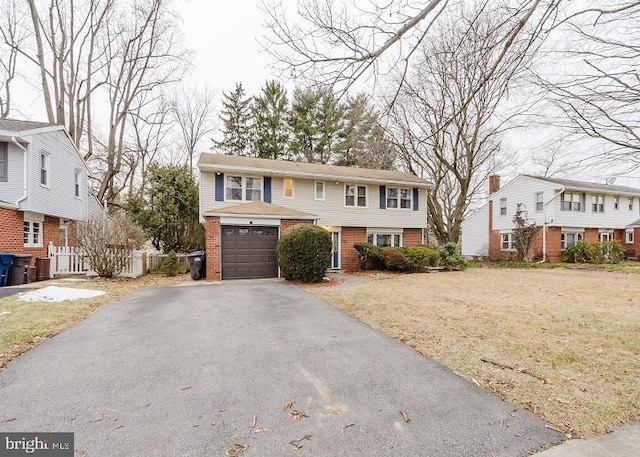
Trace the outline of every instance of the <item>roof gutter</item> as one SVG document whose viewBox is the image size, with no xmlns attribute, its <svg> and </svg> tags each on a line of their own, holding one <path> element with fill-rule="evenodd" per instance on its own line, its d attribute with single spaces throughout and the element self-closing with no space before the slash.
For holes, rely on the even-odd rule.
<svg viewBox="0 0 640 457">
<path fill-rule="evenodd" d="M 23 151 L 23 196 L 16 201 L 15 206 L 20 208 L 20 204 L 27 198 L 28 192 L 27 194 L 28 172 L 27 168 L 28 164 L 28 160 L 27 149 L 21 144 L 19 142 L 15 136 L 11 136 L 11 141 L 19 148 Z"/>
<path fill-rule="evenodd" d="M 311 220 L 317 220 L 318 216 L 313 215 L 285 214 L 278 214 L 280 215 L 272 214 L 243 214 L 233 213 L 221 211 L 209 211 L 202 214 L 205 217 L 213 216 L 222 217 L 231 217 L 253 219 L 288 219 Z"/>
</svg>

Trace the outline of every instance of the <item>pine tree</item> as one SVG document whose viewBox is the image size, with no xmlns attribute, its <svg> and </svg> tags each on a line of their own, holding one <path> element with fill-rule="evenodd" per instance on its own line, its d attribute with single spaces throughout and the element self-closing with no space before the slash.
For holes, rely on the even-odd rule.
<svg viewBox="0 0 640 457">
<path fill-rule="evenodd" d="M 292 135 L 290 146 L 291 152 L 296 159 L 312 163 L 331 163 L 341 155 L 346 145 L 344 138 L 344 109 L 332 92 L 325 89 L 308 89 L 304 90 L 296 89 L 293 100 L 289 119 Z"/>
<path fill-rule="evenodd" d="M 223 123 L 222 135 L 223 139 L 220 141 L 213 140 L 213 145 L 212 149 L 220 149 L 227 154 L 236 155 L 252 155 L 250 149 L 250 139 L 252 122 L 251 105 L 251 98 L 245 96 L 245 91 L 241 83 L 237 83 L 234 92 L 223 93 L 223 109 L 218 117 Z"/>
<path fill-rule="evenodd" d="M 253 134 L 252 139 L 253 149 L 258 157 L 276 159 L 285 157 L 287 153 L 287 146 L 289 138 L 289 127 L 287 123 L 288 111 L 288 102 L 285 89 L 278 81 L 267 81 L 260 96 L 255 97 L 252 109 L 253 121 Z"/>
</svg>

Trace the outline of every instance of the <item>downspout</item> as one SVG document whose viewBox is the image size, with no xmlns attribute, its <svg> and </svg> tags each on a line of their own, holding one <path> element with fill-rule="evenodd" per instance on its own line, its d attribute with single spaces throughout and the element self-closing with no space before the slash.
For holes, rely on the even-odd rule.
<svg viewBox="0 0 640 457">
<path fill-rule="evenodd" d="M 21 202 L 23 202 L 27 197 L 28 169 L 27 171 L 28 160 L 27 153 L 27 149 L 17 141 L 16 137 L 12 135 L 11 141 L 19 148 L 23 151 L 23 196 L 14 203 L 19 207 Z"/>
<path fill-rule="evenodd" d="M 546 239 L 547 217 L 547 206 L 563 193 L 565 192 L 565 188 L 563 186 L 551 199 L 544 203 L 543 208 L 543 242 L 542 240 L 543 246 L 543 256 L 542 260 L 537 263 L 542 263 L 546 261 Z"/>
</svg>

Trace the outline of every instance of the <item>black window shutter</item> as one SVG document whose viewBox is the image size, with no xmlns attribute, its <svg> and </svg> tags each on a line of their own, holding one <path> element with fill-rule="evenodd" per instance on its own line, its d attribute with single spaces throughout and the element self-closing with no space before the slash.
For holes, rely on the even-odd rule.
<svg viewBox="0 0 640 457">
<path fill-rule="evenodd" d="M 379 189 L 380 209 L 386 209 L 386 186 L 379 186 Z"/>
<path fill-rule="evenodd" d="M 215 175 L 215 200 L 218 201 L 224 201 L 224 175 L 223 173 L 219 173 Z"/>
</svg>

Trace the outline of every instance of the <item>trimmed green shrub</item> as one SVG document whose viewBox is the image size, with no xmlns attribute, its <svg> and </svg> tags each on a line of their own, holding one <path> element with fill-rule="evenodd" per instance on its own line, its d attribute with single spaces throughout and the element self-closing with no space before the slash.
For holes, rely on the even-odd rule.
<svg viewBox="0 0 640 457">
<path fill-rule="evenodd" d="M 369 269 L 383 269 L 385 261 L 383 252 L 381 248 L 373 244 L 365 242 L 359 242 L 354 244 L 354 248 L 358 251 L 359 257 L 359 265 L 362 270 Z"/>
<path fill-rule="evenodd" d="M 384 255 L 385 266 L 388 270 L 403 271 L 407 271 L 411 270 L 411 266 L 409 261 L 401 248 L 390 247 L 381 248 Z"/>
<path fill-rule="evenodd" d="M 178 258 L 175 251 L 171 250 L 167 256 L 163 260 L 161 264 L 159 269 L 161 273 L 170 276 L 175 276 L 178 274 L 179 264 Z"/>
<path fill-rule="evenodd" d="M 290 228 L 283 233 L 278 241 L 276 250 L 279 264 L 283 277 L 288 280 L 308 282 L 317 282 L 323 279 L 330 265 L 332 245 L 331 234 L 326 230 L 316 225 L 308 224 L 299 224 Z"/>
<path fill-rule="evenodd" d="M 612 241 L 596 242 L 588 243 L 581 241 L 576 242 L 573 246 L 567 248 L 563 254 L 563 261 L 569 263 L 590 263 L 594 264 L 609 263 L 618 263 L 624 259 L 624 250 L 622 244 L 618 239 Z"/>
<path fill-rule="evenodd" d="M 421 272 L 430 267 L 438 267 L 440 260 L 440 253 L 436 250 L 424 245 L 417 245 L 415 246 L 410 246 L 401 248 L 409 263 L 411 271 L 416 272 Z"/>
<path fill-rule="evenodd" d="M 440 265 L 449 271 L 457 270 L 465 270 L 467 267 L 467 261 L 465 257 L 460 253 L 456 244 L 452 242 L 449 242 L 444 245 L 439 247 L 438 249 L 441 258 Z"/>
</svg>

